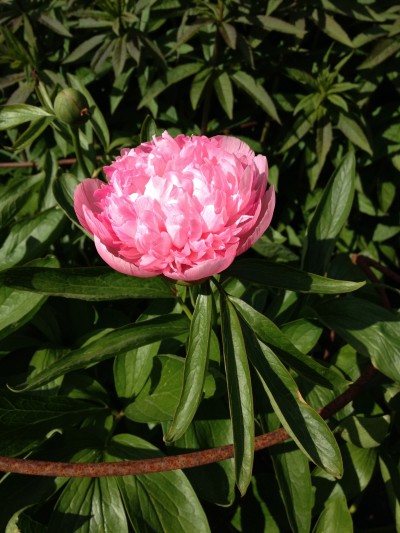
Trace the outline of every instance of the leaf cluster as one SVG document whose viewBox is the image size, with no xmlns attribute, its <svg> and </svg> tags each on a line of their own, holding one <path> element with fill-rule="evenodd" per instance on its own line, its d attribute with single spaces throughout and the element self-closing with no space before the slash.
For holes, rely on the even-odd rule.
<svg viewBox="0 0 400 533">
<path fill-rule="evenodd" d="M 142 460 L 234 444 L 234 458 L 192 469 L 116 478 L 54 479 L 4 474 L 0 479 L 0 530 L 11 531 L 145 532 L 230 531 L 321 532 L 400 528 L 399 430 L 400 334 L 398 273 L 400 144 L 399 119 L 400 9 L 396 2 L 317 0 L 312 1 L 178 0 L 6 1 L 0 5 L 0 136 L 0 455 L 59 461 L 88 462 Z M 269 181 L 277 188 L 277 207 L 271 229 L 224 273 L 197 286 L 182 287 L 161 278 L 131 279 L 104 266 L 75 216 L 72 194 L 81 179 L 102 174 L 101 168 L 123 148 L 147 140 L 164 129 L 177 133 L 231 134 L 241 138 L 270 161 Z M 53 103 L 58 92 L 68 86 L 81 92 L 89 103 L 89 121 L 72 128 L 55 115 Z M 380 372 L 347 406 L 325 421 L 319 411 L 350 388 L 371 364 Z M 290 439 L 255 455 L 255 437 L 284 428 Z M 366 257 L 380 269 L 360 269 L 359 256 Z"/>
</svg>

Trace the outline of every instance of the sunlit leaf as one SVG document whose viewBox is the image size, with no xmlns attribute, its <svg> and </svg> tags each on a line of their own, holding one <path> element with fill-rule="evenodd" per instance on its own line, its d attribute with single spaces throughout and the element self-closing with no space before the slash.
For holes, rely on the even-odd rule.
<svg viewBox="0 0 400 533">
<path fill-rule="evenodd" d="M 208 362 L 212 322 L 212 297 L 208 283 L 203 285 L 197 298 L 189 334 L 188 346 L 184 369 L 183 386 L 178 405 L 173 420 L 165 437 L 165 442 L 174 441 L 181 437 L 188 427 L 192 420 L 195 414 L 202 397 Z"/>
<path fill-rule="evenodd" d="M 254 420 L 252 391 L 245 344 L 238 316 L 231 302 L 222 295 L 221 302 L 221 310 L 222 332 L 223 350 L 228 390 L 229 404 L 233 430 L 235 467 L 236 471 L 236 482 L 242 495 L 246 492 L 251 479 L 253 462 L 254 446 Z"/>
</svg>

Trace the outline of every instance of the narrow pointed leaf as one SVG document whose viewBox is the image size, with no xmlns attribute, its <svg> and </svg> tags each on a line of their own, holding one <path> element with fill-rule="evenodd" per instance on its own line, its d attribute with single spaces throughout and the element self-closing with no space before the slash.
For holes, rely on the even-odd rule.
<svg viewBox="0 0 400 533">
<path fill-rule="evenodd" d="M 373 152 L 368 139 L 360 124 L 349 115 L 344 113 L 340 113 L 339 121 L 337 125 L 338 129 L 354 144 L 366 152 L 371 156 Z"/>
<path fill-rule="evenodd" d="M 236 277 L 242 280 L 247 281 L 269 287 L 274 287 L 298 292 L 328 294 L 334 294 L 351 292 L 356 290 L 365 285 L 365 282 L 359 282 L 345 281 L 333 279 L 306 272 L 297 268 L 280 263 L 275 263 L 260 259 L 246 259 L 235 261 L 225 272 L 228 276 Z"/>
<path fill-rule="evenodd" d="M 125 416 L 131 420 L 142 423 L 156 423 L 170 421 L 173 417 L 178 405 L 183 383 L 184 362 L 182 358 L 172 355 L 156 355 L 152 360 L 152 365 L 151 372 L 145 384 L 137 396 L 125 407 L 124 412 Z"/>
<path fill-rule="evenodd" d="M 400 339 L 400 319 L 399 315 L 373 303 L 359 298 L 352 297 L 344 299 L 330 300 L 317 306 L 316 310 L 321 322 L 333 330 L 360 353 L 366 357 L 370 357 L 375 367 L 379 369 L 382 373 L 400 383 L 400 368 L 398 362 Z"/>
<path fill-rule="evenodd" d="M 315 212 L 307 229 L 306 244 L 303 265 L 305 270 L 319 274 L 324 274 L 327 268 L 338 237 L 348 218 L 353 203 L 355 182 L 355 157 L 353 152 L 349 152 L 342 160 L 326 186 L 324 192 Z"/>
<path fill-rule="evenodd" d="M 36 389 L 59 376 L 72 371 L 91 366 L 99 362 L 140 346 L 146 345 L 162 339 L 178 336 L 187 332 L 188 326 L 187 318 L 177 315 L 172 315 L 153 319 L 116 329 L 105 335 L 80 348 L 73 350 L 42 372 L 37 374 L 25 383 L 17 387 L 19 391 Z"/>
<path fill-rule="evenodd" d="M 284 366 L 270 348 L 258 341 L 248 325 L 244 323 L 242 327 L 248 355 L 250 360 L 258 374 L 275 412 L 283 426 L 306 456 L 313 462 L 336 477 L 341 477 L 343 468 L 339 448 L 333 435 L 324 421 L 312 407 L 308 405 L 302 397 L 295 381 Z"/>
<path fill-rule="evenodd" d="M 6 187 L 3 188 L 1 192 L 0 203 L 0 228 L 9 225 L 14 217 L 23 207 L 39 183 L 44 182 L 44 172 L 31 176 L 27 180 L 26 176 L 13 178 L 9 181 Z"/>
<path fill-rule="evenodd" d="M 74 531 L 78 533 L 109 532 L 128 533 L 128 523 L 116 478 L 72 478 L 62 492 L 53 511 L 48 528 L 48 533 L 56 533 L 60 531 Z"/>
<path fill-rule="evenodd" d="M 44 295 L 93 301 L 112 300 L 134 298 L 172 298 L 173 294 L 168 284 L 159 277 L 149 278 L 137 278 L 124 275 L 113 270 L 108 267 L 66 268 L 54 268 L 32 267 L 15 267 L 0 273 L 0 282 L 7 287 Z"/>
<path fill-rule="evenodd" d="M 28 147 L 47 127 L 54 119 L 54 117 L 43 117 L 45 118 L 40 118 L 32 122 L 25 131 L 18 136 L 13 145 L 12 149 L 16 152 L 20 151 Z"/>
<path fill-rule="evenodd" d="M 344 384 L 340 374 L 329 368 L 324 366 L 316 361 L 311 357 L 306 355 L 296 348 L 287 336 L 270 320 L 241 299 L 230 297 L 230 299 L 241 315 L 246 321 L 259 339 L 271 346 L 277 351 L 281 358 L 287 365 L 312 381 L 328 388 L 333 388 L 334 384 L 339 385 Z"/>
<path fill-rule="evenodd" d="M 329 498 L 325 505 L 324 509 L 318 519 L 317 523 L 313 529 L 312 533 L 336 533 L 340 531 L 348 533 L 353 533 L 353 522 L 347 503 L 346 498 L 341 488 L 338 486 Z"/>
<path fill-rule="evenodd" d="M 226 373 L 231 418 L 232 422 L 234 443 L 234 454 L 236 473 L 236 483 L 243 496 L 251 480 L 254 451 L 254 420 L 252 392 L 250 375 L 247 358 L 246 349 L 238 316 L 231 302 L 222 295 L 221 300 L 221 311 L 222 331 L 223 351 Z"/>
<path fill-rule="evenodd" d="M 142 533 L 163 533 L 167 532 L 184 533 L 191 531 L 198 533 L 210 533 L 206 515 L 189 481 L 181 470 L 175 470 L 147 475 L 129 476 L 122 476 L 117 478 L 118 487 L 123 500 L 127 515 L 135 531 Z M 161 452 L 154 446 L 140 438 L 129 434 L 120 434 L 114 436 L 107 447 L 106 460 L 111 461 L 134 460 L 142 460 L 162 456 Z M 118 528 L 109 531 L 119 532 Z"/>
<path fill-rule="evenodd" d="M 0 270 L 4 270 L 18 264 L 30 261 L 36 258 L 47 251 L 49 246 L 57 237 L 61 229 L 64 222 L 64 213 L 57 207 L 42 212 L 30 218 L 21 220 L 13 225 L 8 235 L 0 249 Z"/>
<path fill-rule="evenodd" d="M 166 442 L 174 441 L 183 435 L 190 424 L 196 412 L 202 398 L 204 385 L 208 363 L 211 330 L 212 314 L 212 297 L 209 285 L 205 283 L 200 290 L 201 291 L 197 298 L 189 334 L 189 341 L 184 370 L 183 387 L 177 408 L 172 422 L 165 439 Z"/>
<path fill-rule="evenodd" d="M 41 118 L 55 117 L 52 114 L 41 108 L 26 104 L 10 104 L 8 105 L 0 106 L 0 130 L 10 129 L 18 126 L 26 122 L 35 121 Z"/>
<path fill-rule="evenodd" d="M 287 516 L 293 532 L 298 533 L 309 533 L 311 524 L 311 514 L 313 503 L 313 496 L 309 463 L 307 457 L 298 449 L 291 448 L 292 443 L 287 443 L 282 446 L 272 447 L 270 451 L 273 463 L 275 473 L 285 505 Z"/>
<path fill-rule="evenodd" d="M 79 223 L 74 208 L 74 192 L 79 183 L 79 182 L 76 176 L 70 173 L 63 173 L 61 176 L 57 177 L 53 183 L 53 193 L 56 200 L 67 216 L 73 222 L 88 235 L 89 235 L 82 227 Z"/>
<path fill-rule="evenodd" d="M 232 86 L 229 76 L 225 71 L 216 78 L 214 82 L 214 86 L 219 102 L 229 118 L 232 119 L 233 117 L 233 106 L 234 100 Z"/>
<path fill-rule="evenodd" d="M 165 75 L 165 79 L 157 79 L 152 86 L 148 88 L 145 95 L 139 103 L 138 110 L 147 105 L 163 91 L 170 86 L 198 72 L 202 67 L 202 63 L 187 63 L 176 67 L 167 71 Z"/>
<path fill-rule="evenodd" d="M 280 120 L 275 105 L 268 93 L 261 85 L 257 83 L 255 79 L 248 74 L 242 71 L 238 71 L 232 75 L 232 79 L 237 86 L 244 91 L 270 116 L 280 124 Z"/>
</svg>

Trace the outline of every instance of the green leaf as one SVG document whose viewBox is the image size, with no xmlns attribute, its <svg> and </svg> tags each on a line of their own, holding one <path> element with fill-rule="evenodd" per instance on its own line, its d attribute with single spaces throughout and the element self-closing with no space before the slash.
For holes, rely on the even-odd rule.
<svg viewBox="0 0 400 533">
<path fill-rule="evenodd" d="M 313 408 L 308 405 L 302 397 L 296 383 L 284 366 L 270 348 L 257 340 L 250 328 L 246 325 L 243 330 L 245 336 L 247 351 L 250 360 L 258 374 L 274 410 L 283 426 L 306 456 L 317 465 L 338 478 L 342 475 L 343 467 L 339 448 L 333 435 L 324 421 Z"/>
<path fill-rule="evenodd" d="M 332 144 L 332 124 L 329 120 L 324 124 L 318 125 L 316 133 L 316 150 L 319 168 L 322 169 L 323 166 Z"/>
<path fill-rule="evenodd" d="M 214 70 L 213 67 L 206 67 L 194 76 L 191 84 L 190 93 L 190 99 L 193 110 L 197 109 L 200 100 L 209 80 L 210 80 Z"/>
<path fill-rule="evenodd" d="M 28 295 L 24 292 L 19 291 L 7 288 L 8 287 L 0 287 L 0 339 L 6 337 L 17 330 L 31 319 L 37 312 L 46 300 L 46 297 L 39 295 Z"/>
<path fill-rule="evenodd" d="M 235 261 L 225 272 L 226 275 L 268 287 L 274 287 L 298 292 L 328 294 L 333 294 L 351 292 L 356 290 L 365 285 L 365 282 L 356 282 L 337 280 L 328 278 L 314 274 L 280 263 L 274 263 L 259 259 L 245 259 Z"/>
<path fill-rule="evenodd" d="M 353 524 L 351 515 L 347 505 L 346 497 L 341 489 L 338 486 L 337 488 L 327 501 L 323 511 L 319 517 L 317 522 L 311 533 L 336 533 L 340 531 L 348 533 L 353 533 Z"/>
<path fill-rule="evenodd" d="M 283 445 L 272 447 L 270 451 L 274 467 L 275 474 L 277 478 L 289 521 L 293 532 L 298 533 L 309 533 L 311 524 L 311 513 L 313 502 L 313 498 L 309 462 L 307 458 L 299 449 L 295 449 L 288 443 Z"/>
<path fill-rule="evenodd" d="M 226 72 L 222 72 L 214 81 L 214 86 L 219 102 L 229 118 L 232 119 L 233 117 L 233 106 L 234 100 L 232 86 L 229 76 Z"/>
<path fill-rule="evenodd" d="M 41 307 L 47 298 L 41 295 L 31 294 L 6 287 L 0 285 L 0 339 L 5 337 L 17 330 L 31 319 Z M 54 259 L 35 260 L 35 264 L 49 264 L 49 267 L 58 262 Z"/>
<path fill-rule="evenodd" d="M 0 426 L 27 426 L 46 422 L 51 427 L 56 427 L 68 423 L 75 423 L 87 417 L 92 417 L 102 412 L 109 411 L 105 407 L 66 397 L 56 396 L 51 396 L 19 395 L 7 391 L 0 393 Z"/>
<path fill-rule="evenodd" d="M 110 143 L 110 135 L 107 123 L 100 109 L 97 105 L 94 99 L 80 79 L 72 74 L 68 73 L 67 76 L 70 83 L 72 87 L 80 91 L 86 98 L 89 104 L 91 112 L 90 123 L 92 126 L 104 149 L 107 151 Z"/>
<path fill-rule="evenodd" d="M 54 117 L 54 115 L 41 108 L 35 106 L 24 104 L 10 104 L 8 105 L 0 106 L 0 130 L 10 129 L 26 122 L 35 121 L 41 118 L 45 118 Z"/>
<path fill-rule="evenodd" d="M 349 115 L 342 113 L 340 113 L 339 121 L 337 125 L 338 129 L 354 144 L 366 152 L 370 155 L 372 155 L 372 149 L 366 136 L 363 130 L 359 124 Z"/>
<path fill-rule="evenodd" d="M 334 331 L 361 354 L 372 359 L 374 366 L 384 374 L 400 383 L 400 367 L 398 363 L 398 348 L 400 344 L 400 316 L 366 300 L 354 297 L 343 299 L 330 300 L 319 305 L 315 308 L 322 323 Z"/>
<path fill-rule="evenodd" d="M 309 356 L 307 356 L 296 348 L 289 338 L 269 319 L 240 299 L 229 297 L 241 315 L 260 340 L 273 347 L 277 350 L 279 355 L 286 364 L 312 381 L 328 388 L 332 388 L 335 383 L 340 384 L 340 375 L 329 368 L 322 365 Z"/>
<path fill-rule="evenodd" d="M 319 11 L 315 10 L 313 13 L 313 18 L 318 26 L 330 37 L 350 48 L 354 47 L 353 43 L 350 38 L 346 32 L 342 27 L 333 17 L 329 15 L 324 11 Z"/>
<path fill-rule="evenodd" d="M 280 124 L 281 123 L 274 103 L 269 95 L 261 85 L 252 77 L 248 74 L 242 71 L 238 71 L 231 76 L 231 78 L 237 86 L 248 94 L 264 111 Z"/>
<path fill-rule="evenodd" d="M 237 37 L 237 32 L 235 27 L 231 24 L 226 22 L 222 22 L 219 26 L 219 31 L 227 46 L 235 51 L 236 47 Z"/>
<path fill-rule="evenodd" d="M 232 427 L 227 406 L 217 398 L 202 401 L 197 415 L 182 437 L 174 442 L 173 447 L 169 446 L 167 450 L 174 454 L 219 447 L 232 443 Z M 224 506 L 231 505 L 235 498 L 235 475 L 233 458 L 203 466 L 199 468 L 186 469 L 185 473 L 199 497 L 213 503 Z"/>
<path fill-rule="evenodd" d="M 212 313 L 213 302 L 211 293 L 209 283 L 203 283 L 200 288 L 200 292 L 197 297 L 189 334 L 188 346 L 184 369 L 183 386 L 176 411 L 172 422 L 164 439 L 167 442 L 175 441 L 184 434 L 191 422 L 196 412 L 202 398 L 208 363 L 211 333 Z"/>
<path fill-rule="evenodd" d="M 68 29 L 66 28 L 65 23 L 58 20 L 51 15 L 41 12 L 37 20 L 52 31 L 64 37 L 71 38 L 72 36 Z"/>
<path fill-rule="evenodd" d="M 186 477 L 180 469 L 172 471 L 156 473 L 148 475 L 126 476 L 116 478 L 128 517 L 135 531 L 142 533 L 163 533 L 167 532 L 184 533 L 191 531 L 198 533 L 210 533 L 210 529 L 203 509 L 194 491 Z M 129 460 L 140 460 L 162 456 L 161 452 L 151 444 L 136 436 L 124 434 L 114 436 L 107 447 L 106 459 L 110 461 Z M 109 530 L 115 532 L 120 531 L 119 527 Z"/>
<path fill-rule="evenodd" d="M 114 40 L 114 47 L 112 57 L 112 63 L 115 76 L 116 77 L 120 76 L 124 70 L 127 58 L 126 35 L 121 36 L 123 37 L 119 37 Z"/>
<path fill-rule="evenodd" d="M 124 410 L 125 416 L 133 421 L 145 423 L 156 423 L 172 419 L 177 407 L 182 389 L 183 381 L 184 363 L 183 359 L 172 355 L 160 355 L 153 357 L 153 363 L 151 372 L 147 381 L 139 393 L 133 400 Z"/>
<path fill-rule="evenodd" d="M 326 271 L 337 239 L 349 216 L 353 202 L 355 183 L 355 157 L 353 152 L 349 152 L 342 160 L 339 164 L 324 190 L 323 194 L 315 212 L 307 228 L 306 240 L 306 244 L 304 248 L 303 263 L 303 269 L 323 275 Z"/>
<path fill-rule="evenodd" d="M 240 493 L 244 495 L 251 480 L 254 454 L 254 419 L 252 389 L 245 345 L 238 316 L 232 303 L 221 293 L 221 320 L 223 351 L 226 374 L 230 412 L 232 423 L 236 480 Z"/>
<path fill-rule="evenodd" d="M 282 325 L 282 331 L 296 347 L 299 350 L 303 353 L 309 353 L 314 347 L 318 341 L 324 329 L 315 323 L 303 318 L 300 318 Z"/>
<path fill-rule="evenodd" d="M 160 347 L 161 341 L 157 341 L 129 351 L 116 357 L 114 361 L 114 382 L 117 395 L 124 404 L 132 398 L 137 397 L 150 377 L 153 366 L 153 359 L 158 353 Z M 140 314 L 137 322 L 144 321 L 159 316 L 155 311 L 153 314 L 154 305 L 149 305 L 145 313 Z M 155 303 L 156 309 L 158 304 Z"/>
<path fill-rule="evenodd" d="M 368 416 L 358 416 L 354 415 L 345 419 L 340 422 L 341 437 L 345 440 L 352 443 L 357 446 L 363 448 L 378 447 L 386 437 L 389 431 L 390 425 L 390 415 Z"/>
<path fill-rule="evenodd" d="M 298 143 L 308 132 L 312 128 L 318 117 L 318 114 L 315 110 L 306 116 L 300 115 L 295 122 L 282 147 L 279 149 L 279 153 L 283 153 L 287 152 L 290 148 Z"/>
<path fill-rule="evenodd" d="M 24 149 L 28 147 L 36 138 L 40 136 L 42 132 L 46 129 L 48 125 L 52 123 L 55 117 L 46 117 L 44 118 L 40 118 L 32 122 L 24 132 L 19 135 L 12 146 L 12 150 L 16 152 Z"/>
<path fill-rule="evenodd" d="M 146 94 L 139 103 L 138 110 L 147 105 L 167 88 L 198 72 L 202 67 L 202 63 L 187 63 L 168 70 L 165 75 L 164 79 L 158 79 L 146 90 Z"/>
<path fill-rule="evenodd" d="M 375 242 L 383 242 L 386 240 L 390 239 L 399 233 L 400 233 L 400 226 L 388 226 L 381 224 L 377 224 L 377 225 L 374 231 L 372 239 Z"/>
<path fill-rule="evenodd" d="M 59 376 L 72 371 L 88 367 L 104 360 L 126 352 L 137 347 L 152 343 L 158 340 L 174 337 L 186 333 L 188 328 L 187 318 L 177 315 L 172 315 L 153 319 L 116 329 L 80 348 L 71 351 L 61 359 L 30 379 L 25 383 L 17 387 L 19 391 L 36 389 Z"/>
<path fill-rule="evenodd" d="M 128 533 L 128 523 L 118 485 L 117 478 L 72 478 L 62 492 L 51 515 L 50 522 L 48 528 L 48 533 L 56 533 L 60 531 L 73 531 L 77 533 L 92 533 L 96 531 Z"/>
<path fill-rule="evenodd" d="M 397 53 L 400 49 L 400 42 L 395 39 L 388 38 L 386 39 L 380 39 L 366 59 L 358 66 L 358 69 L 368 69 L 373 68 L 380 64 L 393 55 Z"/>
<path fill-rule="evenodd" d="M 79 182 L 75 175 L 68 173 L 64 173 L 56 178 L 53 183 L 53 193 L 56 200 L 70 220 L 80 227 L 87 235 L 88 233 L 81 226 L 76 215 L 74 207 L 74 192 L 79 183 Z"/>
<path fill-rule="evenodd" d="M 0 205 L 0 227 L 4 227 L 8 225 L 23 207 L 32 194 L 34 189 L 44 180 L 44 172 L 28 177 L 24 176 L 20 177 L 17 176 L 9 180 L 6 186 L 1 190 Z"/>
<path fill-rule="evenodd" d="M 8 287 L 49 296 L 54 296 L 92 301 L 99 301 L 136 298 L 147 298 L 151 299 L 166 298 L 172 298 L 173 294 L 168 283 L 159 277 L 147 278 L 138 278 L 125 275 L 106 267 L 56 268 L 28 267 L 16 267 L 0 273 L 0 282 Z"/>
<path fill-rule="evenodd" d="M 0 249 L 0 270 L 4 270 L 20 263 L 27 262 L 46 252 L 49 246 L 57 237 L 64 222 L 64 216 L 62 212 L 59 208 L 51 208 L 30 218 L 21 221 L 13 225 L 8 235 Z"/>
<path fill-rule="evenodd" d="M 105 34 L 98 34 L 89 38 L 79 45 L 64 59 L 62 63 L 65 64 L 71 63 L 79 60 L 99 45 L 103 43 L 105 38 Z"/>
<path fill-rule="evenodd" d="M 266 15 L 258 15 L 257 19 L 262 25 L 266 29 L 270 31 L 276 31 L 287 34 L 296 36 L 301 38 L 305 35 L 306 31 L 299 28 L 294 25 L 275 17 Z"/>
<path fill-rule="evenodd" d="M 155 121 L 151 116 L 152 115 L 146 115 L 146 116 L 142 124 L 140 134 L 140 143 L 148 142 L 152 140 L 153 136 L 157 135 L 157 125 Z"/>
<path fill-rule="evenodd" d="M 397 452 L 394 453 L 386 446 L 381 449 L 379 460 L 380 469 L 382 477 L 388 497 L 390 509 L 395 520 L 396 528 L 396 532 L 400 527 L 400 478 L 398 466 L 398 461 Z"/>
</svg>

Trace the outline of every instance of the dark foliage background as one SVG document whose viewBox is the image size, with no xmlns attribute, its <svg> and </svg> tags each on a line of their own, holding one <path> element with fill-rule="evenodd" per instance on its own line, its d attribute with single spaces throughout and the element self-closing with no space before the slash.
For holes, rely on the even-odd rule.
<svg viewBox="0 0 400 533">
<path fill-rule="evenodd" d="M 399 308 L 400 52 L 400 7 L 395 0 L 225 1 L 135 0 L 3 0 L 0 6 L 0 280 L 0 455 L 85 462 L 136 459 L 231 444 L 245 456 L 241 465 L 230 460 L 197 469 L 134 477 L 91 479 L 41 478 L 4 474 L 0 481 L 0 529 L 8 532 L 77 531 L 82 532 L 293 531 L 298 532 L 397 531 L 400 527 L 399 427 L 400 337 Z M 278 193 L 272 227 L 220 280 L 221 288 L 178 288 L 175 294 L 160 280 L 134 280 L 106 269 L 77 222 L 70 202 L 77 183 L 85 177 L 102 175 L 102 168 L 126 146 L 133 146 L 166 128 L 172 134 L 237 135 L 269 160 L 271 181 Z M 381 371 L 361 394 L 327 423 L 302 411 L 297 392 L 315 409 L 319 409 L 355 382 L 371 361 Z M 186 407 L 180 408 L 185 359 L 194 357 L 190 342 L 196 330 L 210 361 L 195 383 L 201 402 L 193 421 Z M 90 120 L 78 128 L 67 124 L 54 114 L 54 98 L 67 86 L 78 90 L 88 99 Z M 246 444 L 252 435 L 274 430 L 282 424 L 294 439 L 254 455 Z M 167 446 L 163 440 L 179 414 L 187 430 Z M 252 363 L 244 378 L 225 366 L 230 357 Z M 250 389 L 243 399 L 227 393 L 226 380 Z M 204 312 L 213 334 L 195 318 L 190 332 L 186 314 Z M 226 346 L 238 331 L 243 350 Z M 252 406 L 242 428 L 238 420 L 248 406 Z M 289 418 L 294 401 L 303 415 Z M 344 476 L 340 475 L 340 453 L 344 464 Z"/>
</svg>

